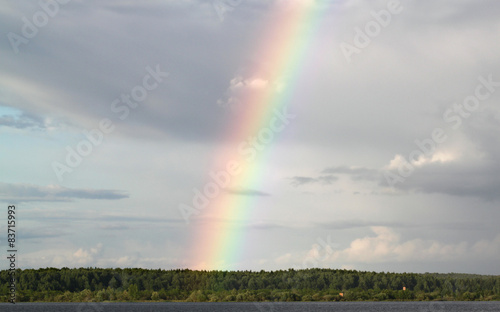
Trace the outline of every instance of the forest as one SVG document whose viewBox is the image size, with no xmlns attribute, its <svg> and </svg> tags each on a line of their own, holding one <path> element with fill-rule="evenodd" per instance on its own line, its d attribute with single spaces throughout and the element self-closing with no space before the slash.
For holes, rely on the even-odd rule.
<svg viewBox="0 0 500 312">
<path fill-rule="evenodd" d="M 367 300 L 376 301 L 399 300 L 500 300 L 500 276 L 474 275 L 470 274 L 406 273 L 365 272 L 350 270 L 318 269 L 267 271 L 214 271 L 172 270 L 128 268 L 122 269 L 94 268 L 44 268 L 42 269 L 16 269 L 16 302 L 94 302 L 117 301 L 175 301 L 204 302 L 269 301 L 352 301 Z M 0 297 L 2 302 L 7 302 L 10 289 L 10 275 L 8 270 L 2 270 L 0 274 Z"/>
</svg>

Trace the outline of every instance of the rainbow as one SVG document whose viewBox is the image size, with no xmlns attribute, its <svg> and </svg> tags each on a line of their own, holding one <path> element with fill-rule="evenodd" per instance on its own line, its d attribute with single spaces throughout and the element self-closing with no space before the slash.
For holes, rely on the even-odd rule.
<svg viewBox="0 0 500 312">
<path fill-rule="evenodd" d="M 262 61 L 258 67 L 251 70 L 258 75 L 265 73 L 265 82 L 276 82 L 284 78 L 282 90 L 269 86 L 250 93 L 243 98 L 241 108 L 227 132 L 230 136 L 227 141 L 241 142 L 231 150 L 223 150 L 216 157 L 212 172 L 230 171 L 230 178 L 225 189 L 211 199 L 209 205 L 202 210 L 194 228 L 192 259 L 189 260 L 191 268 L 201 270 L 233 270 L 237 268 L 238 258 L 241 254 L 246 243 L 245 223 L 252 210 L 253 196 L 237 196 L 229 191 L 247 188 L 258 188 L 266 167 L 266 156 L 271 148 L 268 144 L 264 149 L 251 151 L 250 144 L 244 145 L 248 138 L 260 134 L 270 136 L 270 130 L 276 130 L 272 135 L 277 136 L 286 123 L 280 114 L 288 105 L 296 87 L 297 81 L 304 64 L 307 50 L 325 11 L 315 0 L 299 0 L 295 1 L 278 1 L 274 4 L 272 18 L 264 25 L 262 41 L 257 45 L 257 54 Z M 277 126 L 278 122 L 277 117 L 282 122 L 281 126 Z M 262 129 L 268 129 L 265 134 Z M 228 220 L 237 222 L 222 222 Z"/>
</svg>

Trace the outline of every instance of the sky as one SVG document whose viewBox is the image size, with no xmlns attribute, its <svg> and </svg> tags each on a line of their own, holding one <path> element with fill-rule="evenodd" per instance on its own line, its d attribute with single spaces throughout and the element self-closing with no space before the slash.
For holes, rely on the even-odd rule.
<svg viewBox="0 0 500 312">
<path fill-rule="evenodd" d="M 142 1 L 51 0 L 11 2 L 0 5 L 0 177 L 0 233 L 6 233 L 7 205 L 16 205 L 18 268 L 66 267 L 132 267 L 174 269 L 263 270 L 325 268 L 399 272 L 450 272 L 500 274 L 500 209 L 500 40 L 500 2 L 493 0 L 390 1 L 346 0 L 184 0 Z M 8 268 L 7 260 L 0 262 L 0 269 Z"/>
</svg>

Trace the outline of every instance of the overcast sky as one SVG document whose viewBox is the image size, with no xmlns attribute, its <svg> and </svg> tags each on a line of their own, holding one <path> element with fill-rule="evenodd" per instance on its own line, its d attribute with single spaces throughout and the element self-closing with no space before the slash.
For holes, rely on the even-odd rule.
<svg viewBox="0 0 500 312">
<path fill-rule="evenodd" d="M 315 267 L 404 272 L 454 272 L 499 274 L 500 248 L 500 40 L 500 2 L 493 0 L 387 1 L 340 0 L 334 1 L 294 0 L 188 0 L 184 1 L 62 0 L 42 8 L 38 1 L 11 1 L 0 6 L 0 202 L 4 205 L 0 232 L 5 233 L 7 204 L 17 205 L 18 267 L 95 267 L 196 268 L 200 261 L 195 232 L 207 223 L 222 228 L 238 227 L 245 233 L 240 245 L 242 256 L 220 268 L 262 270 Z M 178 207 L 191 204 L 194 188 L 202 190 L 209 180 L 209 173 L 225 150 L 235 150 L 241 142 L 227 135 L 242 111 L 249 111 L 245 98 L 264 87 L 290 91 L 291 86 L 274 78 L 287 76 L 289 68 L 277 73 L 253 72 L 268 62 L 257 49 L 269 26 L 279 28 L 280 12 L 306 2 L 305 7 L 323 11 L 301 63 L 287 108 L 295 117 L 265 146 L 266 160 L 257 162 L 261 182 L 225 190 L 219 195 L 252 200 L 251 213 L 215 216 L 207 209 L 188 219 Z"/>
</svg>

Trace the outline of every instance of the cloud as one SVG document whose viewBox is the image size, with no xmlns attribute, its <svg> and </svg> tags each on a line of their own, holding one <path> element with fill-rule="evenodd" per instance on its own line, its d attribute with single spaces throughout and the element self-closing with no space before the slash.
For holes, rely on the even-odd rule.
<svg viewBox="0 0 500 312">
<path fill-rule="evenodd" d="M 482 163 L 473 164 L 461 162 L 451 164 L 428 164 L 419 168 L 415 168 L 413 173 L 403 181 L 394 185 L 397 190 L 430 193 L 438 193 L 461 197 L 466 196 L 479 198 L 488 201 L 495 201 L 500 199 L 500 194 L 498 191 L 500 188 L 500 168 Z M 380 183 L 386 183 L 385 180 Z"/>
<path fill-rule="evenodd" d="M 173 226 L 176 224 L 184 225 L 185 221 L 182 219 L 155 217 L 150 217 L 125 215 L 124 213 L 117 214 L 113 213 L 103 213 L 99 215 L 99 219 L 102 225 L 101 229 L 118 229 L 123 226 L 138 227 L 144 226 L 139 223 L 151 224 L 169 224 L 169 226 Z M 31 211 L 30 214 L 24 217 L 27 220 L 47 220 L 64 223 L 81 222 L 87 221 L 94 224 L 96 217 L 95 212 L 83 211 L 73 211 L 69 212 L 63 209 L 58 209 L 51 211 L 46 210 L 36 211 Z"/>
<path fill-rule="evenodd" d="M 341 221 L 336 221 L 319 223 L 315 224 L 315 227 L 319 227 L 330 230 L 343 230 L 359 228 L 365 228 L 377 226 L 396 227 L 404 227 L 406 228 L 414 225 L 404 223 L 392 222 L 377 222 L 373 221 L 371 222 L 359 220 L 343 220 Z"/>
<path fill-rule="evenodd" d="M 98 266 L 97 267 L 120 268 L 131 267 L 154 268 L 169 266 L 176 267 L 171 265 L 175 259 L 163 257 L 154 258 L 144 257 L 138 254 L 134 255 L 122 255 L 114 257 L 105 257 L 105 253 L 109 252 L 109 246 L 105 246 L 101 243 L 91 247 L 67 248 L 67 250 L 51 249 L 27 253 L 24 255 L 23 262 L 25 268 L 55 267 L 57 268 L 68 267 L 73 268 Z M 119 278 L 119 276 L 114 277 Z"/>
<path fill-rule="evenodd" d="M 0 195 L 1 199 L 21 202 L 34 201 L 69 201 L 75 199 L 90 199 L 113 200 L 128 198 L 130 196 L 122 191 L 112 190 L 77 189 L 68 188 L 57 185 L 40 186 L 29 184 L 22 184 L 0 183 Z"/>
<path fill-rule="evenodd" d="M 281 92 L 285 86 L 285 79 L 286 75 L 282 73 L 269 71 L 272 66 L 263 60 L 257 61 L 249 61 L 244 65 L 239 68 L 233 78 L 229 81 L 229 85 L 226 90 L 223 97 L 217 100 L 217 105 L 223 108 L 229 109 L 234 112 L 240 112 L 249 107 L 244 107 L 244 105 L 253 104 L 252 102 L 248 102 L 249 99 L 254 98 L 258 95 L 271 92 Z"/>
<path fill-rule="evenodd" d="M 483 239 L 477 242 L 472 246 L 471 250 L 473 254 L 480 255 L 484 255 L 493 258 L 499 258 L 500 256 L 500 235 L 497 235 L 494 239 L 490 241 L 485 239 Z"/>
<path fill-rule="evenodd" d="M 463 125 L 461 131 L 450 133 L 449 136 L 454 135 L 454 139 L 449 139 L 448 144 L 436 144 L 431 153 L 424 154 L 421 150 L 418 151 L 420 155 L 417 159 L 409 160 L 409 155 L 413 154 L 416 150 L 406 154 L 397 154 L 385 165 L 377 169 L 373 169 L 365 167 L 345 166 L 330 167 L 323 170 L 322 174 L 348 175 L 355 182 L 369 181 L 374 183 L 371 194 L 402 194 L 407 192 L 418 193 L 436 193 L 459 197 L 473 197 L 488 201 L 495 201 L 500 200 L 500 157 L 500 137 L 491 134 L 500 132 L 500 111 L 488 108 L 486 113 L 477 113 L 468 123 Z M 316 182 L 315 178 L 305 177 L 295 177 L 293 182 L 295 186 Z"/>
<path fill-rule="evenodd" d="M 466 259 L 478 252 L 487 252 L 489 258 L 498 258 L 500 255 L 500 249 L 498 244 L 500 241 L 500 235 L 496 236 L 493 240 L 483 240 L 471 245 L 464 241 L 450 244 L 445 244 L 436 240 L 424 240 L 419 238 L 403 241 L 400 235 L 390 228 L 382 226 L 376 226 L 371 228 L 372 232 L 376 235 L 356 239 L 352 241 L 348 247 L 342 250 L 336 250 L 332 252 L 328 260 L 337 263 L 367 263 L 394 262 L 435 261 L 439 262 Z"/>
<path fill-rule="evenodd" d="M 96 263 L 96 257 L 98 257 L 103 246 L 100 242 L 96 247 L 93 247 L 89 249 L 80 248 L 72 254 L 69 260 L 69 261 L 75 265 L 83 266 L 87 266 L 93 264 L 91 263 Z"/>
<path fill-rule="evenodd" d="M 75 268 L 82 267 L 98 266 L 103 249 L 103 243 L 99 243 L 93 247 L 87 248 L 83 247 L 77 248 L 68 248 L 64 250 L 51 249 L 47 250 L 41 250 L 33 252 L 29 252 L 25 254 L 25 265 L 27 268 L 50 267 L 71 267 Z"/>
<path fill-rule="evenodd" d="M 48 22 L 55 32 L 39 31 L 46 37 L 42 40 L 38 37 L 19 47 L 22 58 L 15 54 L 8 40 L 0 42 L 0 50 L 5 52 L 6 57 L 2 59 L 2 73 L 0 77 L 0 85 L 10 92 L 0 95 L 0 103 L 6 103 L 28 113 L 37 113 L 45 118 L 57 119 L 62 117 L 79 130 L 92 128 L 103 118 L 110 118 L 121 128 L 117 134 L 129 137 L 160 137 L 164 136 L 201 141 L 206 139 L 217 140 L 227 121 L 215 105 L 216 99 L 221 96 L 229 77 L 219 72 L 231 67 L 236 63 L 237 55 L 221 57 L 221 50 L 228 49 L 235 42 L 222 39 L 241 33 L 241 29 L 223 28 L 218 33 L 211 27 L 218 22 L 216 15 L 212 19 L 203 18 L 213 6 L 194 1 L 180 3 L 165 2 L 161 4 L 125 4 L 115 0 L 112 4 L 95 2 L 93 6 L 83 6 L 76 2 L 63 7 L 64 14 L 59 14 Z M 111 108 L 111 102 L 130 92 L 143 81 L 147 66 L 154 67 L 158 65 L 173 76 L 160 84 L 137 109 L 133 110 L 127 120 L 123 122 Z M 26 5 L 13 5 L 8 9 L 0 10 L 0 26 L 8 32 L 20 33 L 22 16 L 40 7 Z M 211 36 L 200 55 L 199 42 Z M 26 123 L 15 123 L 11 120 L 4 120 L 5 124 L 26 127 Z M 119 30 L 128 25 L 136 25 L 125 34 Z M 81 35 L 79 41 L 67 40 L 76 33 Z M 235 36 L 236 41 L 244 43 L 246 39 Z M 87 16 L 95 16 L 94 22 L 89 23 Z M 155 38 L 169 37 L 167 41 L 159 41 Z M 203 92 L 191 92 L 194 88 Z M 14 14 L 6 13 L 14 10 Z"/>
<path fill-rule="evenodd" d="M 272 88 L 278 91 L 282 88 L 282 85 L 278 83 L 272 83 L 267 77 L 255 76 L 244 77 L 240 75 L 238 75 L 231 80 L 223 98 L 217 100 L 217 105 L 223 108 L 229 108 L 232 112 L 244 109 L 243 105 L 247 104 L 245 101 L 259 93 L 267 91 Z"/>
<path fill-rule="evenodd" d="M 23 230 L 23 231 L 19 233 L 19 237 L 24 240 L 29 240 L 31 239 L 38 240 L 46 238 L 54 239 L 55 238 L 67 237 L 69 233 L 67 231 L 63 231 L 62 229 L 50 227 L 51 228 L 44 226 L 46 227 L 39 226 L 41 227 L 31 228 L 27 228 Z"/>
<path fill-rule="evenodd" d="M 279 256 L 274 259 L 274 262 L 279 265 L 283 267 L 284 267 L 289 264 L 293 259 L 292 260 L 292 255 L 291 253 L 287 253 L 283 255 L 281 255 Z"/>
<path fill-rule="evenodd" d="M 44 121 L 39 117 L 35 117 L 26 113 L 24 113 L 20 116 L 6 115 L 0 116 L 0 126 L 9 127 L 19 129 L 44 129 L 45 125 Z"/>
<path fill-rule="evenodd" d="M 290 178 L 292 180 L 291 184 L 294 186 L 298 186 L 302 185 L 316 182 L 316 179 L 311 177 L 297 176 Z"/>
<path fill-rule="evenodd" d="M 237 195 L 248 196 L 260 196 L 262 197 L 267 196 L 271 196 L 271 194 L 264 192 L 256 190 L 250 189 L 228 189 L 227 192 L 231 194 Z"/>
<path fill-rule="evenodd" d="M 291 228 L 291 226 L 289 225 L 284 225 L 275 223 L 263 222 L 258 222 L 256 223 L 251 224 L 247 227 L 250 229 L 261 230 L 269 230 L 282 229 Z"/>
<path fill-rule="evenodd" d="M 316 184 L 329 185 L 338 180 L 338 178 L 332 175 L 322 175 L 324 176 L 319 176 L 315 178 L 311 177 L 299 176 L 295 176 L 291 178 L 290 177 L 291 182 L 290 183 L 295 187 L 296 187 L 308 184 Z"/>
<path fill-rule="evenodd" d="M 100 226 L 99 224 L 99 229 L 109 231 L 119 231 L 130 230 L 131 228 L 131 227 L 127 225 L 117 224 L 101 224 Z"/>
<path fill-rule="evenodd" d="M 344 166 L 338 166 L 336 167 L 330 167 L 323 170 L 322 173 L 329 174 L 343 174 L 350 175 L 353 180 L 376 180 L 380 179 L 380 171 L 363 167 L 359 167 L 351 166 L 352 167 Z"/>
<path fill-rule="evenodd" d="M 415 246 L 426 252 L 435 241 L 440 247 L 455 246 L 467 235 L 468 242 L 486 238 L 485 243 L 477 243 L 477 258 L 490 244 L 496 230 L 492 225 L 485 231 L 445 233 L 440 219 L 483 224 L 498 217 L 497 204 L 476 199 L 498 200 L 500 195 L 500 159 L 498 90 L 449 137 L 464 136 L 454 150 L 440 149 L 438 153 L 418 160 L 413 174 L 390 191 L 397 196 L 356 196 L 352 194 L 387 194 L 382 171 L 398 154 L 407 157 L 415 147 L 414 139 L 428 137 L 434 127 L 447 127 L 442 117 L 444 111 L 473 93 L 479 75 L 492 75 L 499 82 L 498 37 L 500 1 L 486 0 L 483 6 L 471 1 L 406 1 L 401 12 L 348 63 L 338 46 L 343 42 L 353 43 L 356 28 L 363 30 L 372 17 L 369 13 L 387 9 L 387 1 L 306 1 L 329 7 L 321 11 L 321 26 L 310 33 L 297 61 L 289 67 L 285 49 L 267 49 L 276 44 L 284 48 L 294 33 L 268 27 L 302 1 L 247 1 L 225 14 L 222 24 L 210 0 L 145 2 L 89 0 L 92 6 L 76 0 L 61 7 L 61 12 L 15 53 L 8 39 L 0 41 L 0 90 L 0 106 L 15 108 L 14 112 L 0 112 L 0 132 L 14 135 L 5 137 L 10 152 L 2 154 L 6 182 L 39 184 L 0 184 L 0 199 L 21 199 L 33 213 L 25 216 L 35 225 L 49 228 L 57 223 L 71 225 L 66 239 L 39 238 L 44 243 L 27 245 L 25 250 L 43 248 L 43 253 L 31 258 L 34 267 L 53 264 L 38 261 L 42 255 L 69 253 L 65 259 L 99 259 L 86 245 L 71 245 L 75 241 L 98 241 L 103 232 L 113 235 L 120 230 L 130 231 L 128 239 L 105 242 L 111 264 L 132 265 L 152 256 L 141 245 L 124 251 L 123 244 L 140 238 L 132 232 L 146 225 L 156 231 L 150 242 L 167 255 L 183 255 L 157 245 L 171 236 L 180 249 L 191 249 L 185 238 L 191 230 L 207 224 L 253 226 L 257 235 L 250 238 L 263 253 L 249 253 L 249 257 L 266 258 L 270 264 L 275 256 L 305 249 L 318 233 L 330 230 L 341 235 L 345 246 L 336 248 L 344 264 L 355 263 L 356 246 L 342 253 L 355 239 L 373 253 L 384 246 L 388 259 L 399 257 L 398 246 Z M 272 202 L 273 209 L 264 220 L 211 220 L 208 210 L 186 227 L 175 206 L 192 198 L 193 185 L 203 185 L 213 159 L 229 150 L 236 152 L 242 137 L 255 136 L 254 129 L 244 134 L 242 120 L 263 117 L 279 103 L 265 100 L 285 89 L 277 98 L 298 116 L 262 153 L 273 172 L 265 182 L 277 189 L 235 189 L 232 194 L 260 198 Z M 87 160 L 95 165 L 73 172 L 80 184 L 86 181 L 79 175 L 103 177 L 100 185 L 120 185 L 121 190 L 134 190 L 134 200 L 86 202 L 81 199 L 127 199 L 128 193 L 117 190 L 93 190 L 93 183 L 66 188 L 46 186 L 54 180 L 46 161 L 63 157 L 66 149 L 82 139 L 82 130 L 95 129 L 102 118 L 109 118 L 117 128 Z M 170 75 L 122 120 L 112 108 L 113 101 L 127 95 L 143 81 L 147 66 L 157 66 Z M 0 6 L 0 29 L 21 34 L 23 16 L 30 19 L 41 6 L 20 1 Z M 404 230 L 396 224 L 424 224 L 431 213 L 437 224 Z M 218 106 L 243 108 L 252 113 L 233 117 Z M 397 232 L 382 234 L 364 232 L 371 226 L 388 227 Z M 429 236 L 438 228 L 448 241 Z M 148 217 L 136 209 L 139 202 L 148 209 Z M 270 241 L 265 229 L 281 235 Z M 374 222 L 334 222 L 346 218 Z M 40 230 L 30 236 L 58 234 Z M 469 150 L 477 154 L 466 158 L 460 153 Z M 274 229 L 280 222 L 289 215 L 282 229 Z M 62 123 L 51 132 L 52 120 Z M 495 272 L 498 261 L 491 261 L 491 272 Z M 35 180 L 25 178 L 43 171 Z M 477 270 L 476 261 L 471 261 L 471 271 Z M 389 263 L 377 268 L 394 269 Z M 309 31 L 297 26 L 299 34 Z M 246 101 L 264 96 L 262 101 Z M 96 217 L 104 222 L 90 222 Z M 257 236 L 265 237 L 260 245 Z M 276 196 L 284 190 L 287 196 Z"/>
<path fill-rule="evenodd" d="M 457 143 L 437 147 L 432 154 L 421 157 L 415 161 L 408 161 L 408 157 L 398 154 L 382 169 L 400 181 L 393 185 L 396 190 L 408 192 L 437 193 L 460 197 L 466 196 L 479 198 L 488 201 L 500 200 L 500 157 L 500 148 L 500 138 L 490 134 L 500 132 L 500 118 L 480 116 L 463 126 L 461 133 L 452 133 L 461 138 Z M 380 181 L 380 185 L 387 186 L 389 182 L 383 177 Z"/>
<path fill-rule="evenodd" d="M 291 184 L 295 187 L 308 184 L 317 184 L 328 185 L 332 184 L 340 179 L 335 175 L 346 175 L 350 176 L 352 180 L 357 181 L 367 180 L 368 181 L 378 181 L 381 179 L 382 175 L 380 171 L 376 169 L 365 168 L 365 167 L 348 166 L 344 166 L 330 167 L 324 169 L 320 173 L 325 174 L 317 177 L 303 176 L 295 176 L 291 178 Z"/>
</svg>

